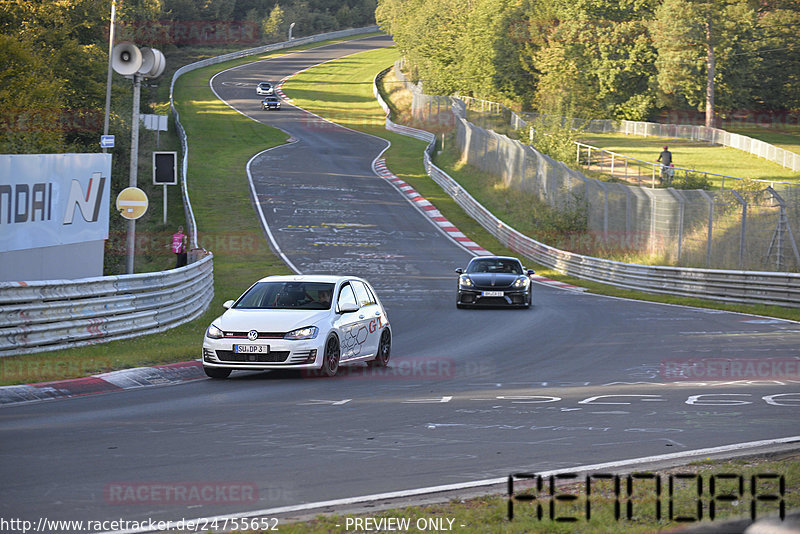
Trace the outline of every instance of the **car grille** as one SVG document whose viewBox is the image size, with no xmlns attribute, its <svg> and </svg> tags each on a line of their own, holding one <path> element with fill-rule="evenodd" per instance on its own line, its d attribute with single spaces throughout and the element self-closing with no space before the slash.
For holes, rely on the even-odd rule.
<svg viewBox="0 0 800 534">
<path fill-rule="evenodd" d="M 281 363 L 285 362 L 289 355 L 289 351 L 276 351 L 263 354 L 253 353 L 237 353 L 227 350 L 217 350 L 216 353 L 218 359 L 223 362 L 252 363 Z"/>
<path fill-rule="evenodd" d="M 472 289 L 481 290 L 490 290 L 488 291 L 497 290 L 497 291 L 504 290 L 510 290 L 514 289 L 513 284 L 501 285 L 495 285 L 487 284 L 483 285 L 475 284 Z"/>
<path fill-rule="evenodd" d="M 239 338 L 242 339 L 248 339 L 248 331 L 223 331 L 224 338 L 229 339 Z M 258 332 L 258 339 L 283 339 L 286 333 L 280 332 Z"/>
</svg>

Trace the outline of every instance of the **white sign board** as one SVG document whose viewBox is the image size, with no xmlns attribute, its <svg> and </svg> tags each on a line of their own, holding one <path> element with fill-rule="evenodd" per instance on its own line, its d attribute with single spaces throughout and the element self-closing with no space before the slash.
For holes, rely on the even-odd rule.
<svg viewBox="0 0 800 534">
<path fill-rule="evenodd" d="M 144 114 L 140 114 L 141 119 L 145 128 L 149 130 L 162 131 L 168 131 L 168 115 Z"/>
<path fill-rule="evenodd" d="M 33 155 L 0 155 L 0 252 L 30 249 L 103 240 L 108 239 L 112 154 L 37 154 Z"/>
</svg>

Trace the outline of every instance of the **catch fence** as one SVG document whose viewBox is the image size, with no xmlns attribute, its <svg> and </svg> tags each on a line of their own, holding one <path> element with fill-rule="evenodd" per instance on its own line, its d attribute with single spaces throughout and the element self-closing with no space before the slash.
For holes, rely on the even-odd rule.
<svg viewBox="0 0 800 534">
<path fill-rule="evenodd" d="M 500 116 L 500 122 L 514 128 L 527 126 L 523 118 L 499 104 L 467 98 L 449 98 L 456 125 L 456 140 L 464 162 L 502 179 L 504 187 L 539 199 L 560 210 L 583 211 L 587 231 L 563 236 L 553 246 L 583 254 L 641 261 L 651 261 L 683 267 L 768 271 L 800 271 L 796 231 L 800 228 L 800 187 L 775 182 L 757 191 L 714 191 L 643 187 L 593 179 L 539 152 L 531 146 L 490 129 L 480 127 L 467 120 L 468 107 L 482 107 Z M 427 118 L 441 124 L 441 96 L 429 97 L 417 89 L 413 114 L 418 124 L 424 125 Z M 438 113 L 430 114 L 434 101 Z"/>
<path fill-rule="evenodd" d="M 657 266 L 625 263 L 583 255 L 543 244 L 519 232 L 498 218 L 483 206 L 460 185 L 431 161 L 436 139 L 432 133 L 394 123 L 389 116 L 389 109 L 377 89 L 377 82 L 385 71 L 376 76 L 373 92 L 387 114 L 386 129 L 425 140 L 428 144 L 423 156 L 427 174 L 471 216 L 508 248 L 538 263 L 577 277 L 609 284 L 629 289 L 683 296 L 703 297 L 727 302 L 769 304 L 775 304 L 792 307 L 800 307 L 800 274 L 795 273 L 698 269 L 668 266 Z M 463 113 L 464 102 L 456 100 L 453 107 Z M 543 159 L 543 166 L 564 164 Z M 653 190 L 639 189 L 645 196 Z M 458 122 L 467 123 L 462 117 Z"/>
</svg>

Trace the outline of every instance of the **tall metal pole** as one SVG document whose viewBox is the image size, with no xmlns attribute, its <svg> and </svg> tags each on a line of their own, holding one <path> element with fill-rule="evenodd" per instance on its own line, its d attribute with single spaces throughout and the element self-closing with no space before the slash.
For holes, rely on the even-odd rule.
<svg viewBox="0 0 800 534">
<path fill-rule="evenodd" d="M 111 98 L 112 76 L 112 54 L 114 43 L 116 4 L 116 0 L 112 0 L 110 24 L 109 37 L 109 51 L 106 94 L 105 107 L 104 126 L 103 135 L 108 135 L 109 127 L 110 106 Z M 105 154 L 107 149 L 104 146 L 102 150 Z"/>
<path fill-rule="evenodd" d="M 140 101 L 141 75 L 133 74 L 133 102 L 132 113 L 130 167 L 129 187 L 137 187 L 138 155 L 139 121 Z M 134 274 L 135 233 L 135 220 L 129 220 L 128 225 L 126 255 L 127 274 Z"/>
</svg>

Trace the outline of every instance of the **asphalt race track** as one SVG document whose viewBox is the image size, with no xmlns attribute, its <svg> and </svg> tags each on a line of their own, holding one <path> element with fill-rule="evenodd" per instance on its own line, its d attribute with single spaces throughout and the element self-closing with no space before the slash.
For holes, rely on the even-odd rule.
<svg viewBox="0 0 800 534">
<path fill-rule="evenodd" d="M 302 273 L 354 273 L 370 279 L 384 302 L 395 333 L 390 369 L 377 375 L 358 366 L 331 380 L 284 373 L 235 373 L 226 381 L 201 380 L 179 385 L 0 408 L 0 516 L 29 519 L 133 519 L 178 520 L 507 476 L 510 472 L 547 470 L 800 435 L 800 382 L 783 379 L 684 382 L 662 374 L 669 364 L 692 359 L 722 358 L 769 363 L 775 375 L 782 369 L 776 362 L 800 358 L 800 325 L 787 321 L 601 297 L 537 285 L 531 310 L 456 310 L 454 268 L 464 266 L 471 255 L 444 235 L 391 185 L 372 171 L 372 162 L 386 145 L 385 141 L 321 122 L 287 103 L 280 112 L 261 111 L 254 88 L 257 81 L 274 81 L 318 63 L 392 43 L 386 38 L 369 38 L 291 54 L 226 71 L 213 78 L 213 89 L 227 103 L 248 116 L 286 131 L 297 141 L 265 152 L 253 159 L 250 170 L 260 209 L 282 253 Z M 210 485 L 231 490 L 196 500 L 132 491 L 141 488 Z M 242 496 L 231 488 L 252 488 Z"/>
</svg>

